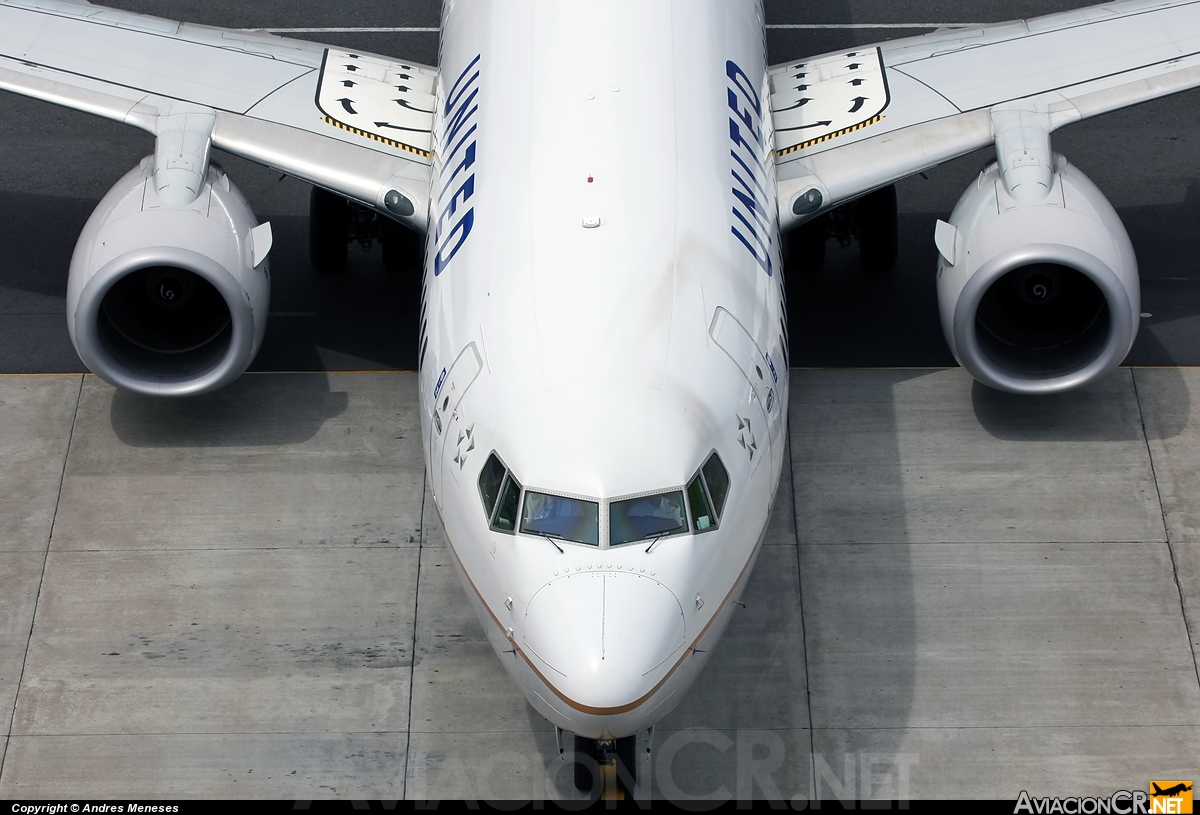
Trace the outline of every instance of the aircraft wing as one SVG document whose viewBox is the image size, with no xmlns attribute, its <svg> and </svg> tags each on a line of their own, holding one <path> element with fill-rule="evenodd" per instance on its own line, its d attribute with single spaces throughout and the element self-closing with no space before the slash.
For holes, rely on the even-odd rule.
<svg viewBox="0 0 1200 815">
<path fill-rule="evenodd" d="M 971 29 L 949 29 L 776 66 L 769 70 L 782 229 L 798 221 L 799 196 L 814 188 L 822 194 L 824 209 L 995 142 L 997 130 L 1013 122 L 1039 125 L 1050 131 L 1076 121 L 1200 85 L 1200 1 L 1127 0 L 1028 20 Z"/>
<path fill-rule="evenodd" d="M 422 229 L 427 206 L 436 68 L 271 35 L 186 24 L 99 7 L 77 0 L 0 0 L 0 88 L 130 124 L 156 135 L 184 129 L 189 137 L 210 135 L 211 145 L 293 175 L 380 210 L 389 191 L 397 188 L 415 204 L 408 223 Z"/>
</svg>

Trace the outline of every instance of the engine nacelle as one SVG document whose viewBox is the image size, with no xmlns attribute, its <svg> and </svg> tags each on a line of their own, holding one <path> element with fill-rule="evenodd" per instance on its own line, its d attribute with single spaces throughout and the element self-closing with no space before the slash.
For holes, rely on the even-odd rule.
<svg viewBox="0 0 1200 815">
<path fill-rule="evenodd" d="M 939 222 L 937 236 L 939 250 L 938 293 L 944 335 L 957 361 L 980 382 L 1003 391 L 1032 394 L 1060 392 L 1092 382 L 1117 367 L 1132 347 L 1140 318 L 1140 290 L 1134 249 L 1117 213 L 1097 187 L 1060 155 L 1055 155 L 1052 187 L 1046 198 L 1032 203 L 1015 201 L 1004 188 L 997 163 L 986 168 L 955 206 L 949 226 Z"/>
<path fill-rule="evenodd" d="M 73 253 L 68 284 L 67 311 L 69 333 L 80 358 L 97 376 L 118 387 L 151 395 L 180 396 L 207 393 L 228 384 L 247 369 L 260 347 L 266 326 L 270 288 L 267 256 L 271 242 L 269 224 L 260 226 L 244 197 L 220 168 L 210 166 L 201 193 L 187 206 L 164 206 L 156 193 L 153 156 L 128 173 L 105 195 L 85 226 Z"/>
</svg>

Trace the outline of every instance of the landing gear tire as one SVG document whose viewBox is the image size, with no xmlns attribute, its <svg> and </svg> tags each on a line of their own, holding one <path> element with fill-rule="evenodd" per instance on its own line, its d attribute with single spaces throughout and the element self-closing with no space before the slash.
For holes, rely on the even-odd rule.
<svg viewBox="0 0 1200 815">
<path fill-rule="evenodd" d="M 618 739 L 616 745 L 616 758 L 617 762 L 616 773 L 618 782 L 628 799 L 632 799 L 637 782 L 637 737 L 634 735 Z"/>
<path fill-rule="evenodd" d="M 598 794 L 602 784 L 602 777 L 599 765 L 599 753 L 597 741 L 575 735 L 574 740 L 575 755 L 574 762 L 574 784 L 577 791 L 593 796 Z"/>
<path fill-rule="evenodd" d="M 860 262 L 863 269 L 870 272 L 880 272 L 891 268 L 897 260 L 898 248 L 897 198 L 895 185 L 891 185 L 862 197 L 857 203 L 856 216 L 857 220 Z"/>
<path fill-rule="evenodd" d="M 784 235 L 786 266 L 790 269 L 800 272 L 812 272 L 820 270 L 825 261 L 829 219 L 826 214 L 805 223 Z"/>
<path fill-rule="evenodd" d="M 384 267 L 390 272 L 401 272 L 420 269 L 423 250 L 423 240 L 420 234 L 385 216 L 380 216 L 380 240 Z"/>
<path fill-rule="evenodd" d="M 335 274 L 345 271 L 351 220 L 350 204 L 346 199 L 318 187 L 313 187 L 310 200 L 309 235 L 309 253 L 311 265 L 320 273 Z"/>
</svg>

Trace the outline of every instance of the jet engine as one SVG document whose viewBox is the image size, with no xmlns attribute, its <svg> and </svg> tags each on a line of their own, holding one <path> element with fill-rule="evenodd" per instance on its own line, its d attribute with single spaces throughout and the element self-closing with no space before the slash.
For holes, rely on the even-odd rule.
<svg viewBox="0 0 1200 815">
<path fill-rule="evenodd" d="M 1009 193 L 996 162 L 985 169 L 957 203 L 949 224 L 938 222 L 936 240 L 940 253 L 937 284 L 942 324 L 946 340 L 959 363 L 980 382 L 1003 391 L 1028 394 L 1058 393 L 1093 381 L 1118 367 L 1134 343 L 1140 315 L 1140 290 L 1134 249 L 1116 212 L 1094 183 L 1055 153 L 1047 185 L 1036 195 Z"/>
<path fill-rule="evenodd" d="M 268 253 L 271 245 L 270 224 L 259 225 L 246 200 L 220 168 L 209 165 L 198 196 L 184 206 L 162 203 L 154 182 L 155 160 L 150 156 L 118 182 L 102 200 L 82 231 L 71 261 L 67 301 L 68 328 L 79 357 L 97 376 L 120 388 L 151 395 L 182 396 L 211 392 L 229 383 L 246 370 L 259 349 L 265 331 L 269 299 Z"/>
</svg>

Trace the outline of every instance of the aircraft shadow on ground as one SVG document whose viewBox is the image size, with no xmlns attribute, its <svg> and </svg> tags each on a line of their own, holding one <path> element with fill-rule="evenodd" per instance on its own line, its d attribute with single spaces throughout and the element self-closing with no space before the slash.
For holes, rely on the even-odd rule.
<svg viewBox="0 0 1200 815">
<path fill-rule="evenodd" d="M 917 649 L 915 584 L 909 543 L 911 538 L 897 420 L 896 391 L 906 382 L 926 375 L 922 371 L 878 371 L 865 378 L 831 372 L 817 374 L 811 393 L 805 393 L 805 379 L 794 373 L 789 422 L 795 519 L 813 736 L 813 777 L 809 794 L 821 798 L 897 795 L 899 766 L 907 760 L 902 747 L 915 693 Z M 877 761 L 880 785 L 871 790 L 859 771 L 864 755 Z"/>
<path fill-rule="evenodd" d="M 271 257 L 272 297 L 265 340 L 250 370 L 303 371 L 370 369 L 415 370 L 417 361 L 417 324 L 420 307 L 420 272 L 416 267 L 393 272 L 384 271 L 378 247 L 368 251 L 352 245 L 347 270 L 339 275 L 319 275 L 307 261 L 308 218 L 260 213 L 260 218 L 271 222 L 275 240 Z M 3 346 L 25 348 L 20 357 L 7 360 L 7 369 L 40 371 L 81 370 L 81 365 L 68 340 L 65 301 L 68 273 L 76 238 L 97 202 L 28 193 L 4 192 L 0 194 L 0 233 L 5 236 L 7 252 L 0 262 L 0 332 L 7 333 Z M 28 342 L 29 320 L 35 318 L 38 342 Z M 10 355 L 0 350 L 0 362 Z M 306 196 L 307 185 L 297 192 Z"/>
<path fill-rule="evenodd" d="M 1139 419 L 1132 421 L 1120 411 L 1114 411 L 1112 402 L 1125 396 L 1111 381 L 1103 381 L 1068 393 L 1031 397 L 1000 392 L 976 382 L 972 388 L 972 407 L 982 427 L 995 437 L 1008 441 L 1101 441 L 1142 440 L 1148 432 L 1151 439 L 1168 439 L 1179 435 L 1188 424 L 1191 408 L 1190 393 L 1179 368 L 1166 368 L 1159 373 L 1154 386 L 1173 408 L 1144 427 Z M 1146 333 L 1139 342 L 1159 353 L 1166 353 L 1153 335 Z M 1130 410 L 1139 411 L 1143 409 L 1134 390 L 1126 406 Z M 1138 374 L 1122 370 L 1108 378 L 1115 380 Z"/>
<path fill-rule="evenodd" d="M 816 272 L 790 271 L 787 278 L 791 366 L 796 367 L 949 367 L 957 365 L 942 335 L 936 288 L 937 251 L 932 240 L 936 220 L 949 218 L 949 212 L 900 213 L 900 258 L 895 268 L 883 273 L 865 273 L 859 268 L 856 245 L 843 248 L 831 242 L 824 267 Z M 1193 259 L 1200 256 L 1200 230 L 1178 228 L 1178 224 L 1192 223 L 1200 209 L 1200 182 L 1192 182 L 1182 203 L 1128 207 L 1118 209 L 1139 258 L 1143 311 L 1153 316 L 1142 320 L 1137 339 L 1124 364 L 1141 366 L 1200 365 L 1200 289 L 1200 270 Z"/>
<path fill-rule="evenodd" d="M 263 212 L 274 228 L 272 312 L 263 346 L 250 370 L 416 369 L 421 280 L 416 268 L 388 274 L 377 251 L 352 247 L 346 273 L 325 277 L 313 271 L 307 260 L 307 218 Z M 859 269 L 856 248 L 830 245 L 825 266 L 817 273 L 787 272 L 791 367 L 940 367 L 956 365 L 942 337 L 935 285 L 936 251 L 931 238 L 936 219 L 947 217 L 952 202 L 941 212 L 902 212 L 900 219 L 900 260 L 895 268 L 883 274 L 865 274 Z M 65 301 L 67 274 L 75 238 L 96 202 L 90 200 L 0 191 L 0 225 L 8 251 L 0 263 L 0 328 L 4 333 L 0 362 L 10 371 L 73 371 L 81 368 L 66 338 Z M 1200 210 L 1200 182 L 1194 182 L 1182 203 L 1119 209 L 1137 251 L 1142 272 L 1143 310 L 1154 314 L 1143 321 L 1139 337 L 1126 362 L 1133 365 L 1200 365 L 1200 276 L 1192 259 L 1200 256 L 1200 230 L 1178 229 Z M 921 197 L 918 180 L 901 187 L 901 209 L 907 197 Z M 36 336 L 18 318 L 32 315 L 40 320 Z M 308 187 L 295 182 L 290 196 L 304 198 Z M 302 199 L 288 209 L 304 208 Z"/>
<path fill-rule="evenodd" d="M 119 390 L 113 390 L 110 412 L 111 425 L 119 440 L 132 447 L 180 448 L 281 446 L 299 444 L 312 438 L 328 420 L 345 412 L 349 404 L 348 392 L 331 390 L 328 376 L 323 373 L 266 376 L 246 375 L 218 392 L 185 399 L 159 399 Z"/>
</svg>

